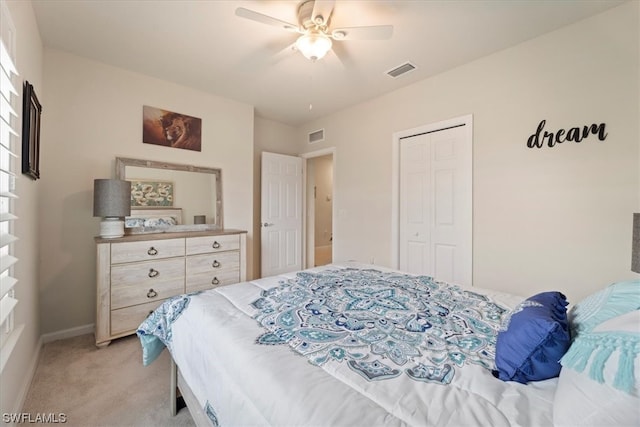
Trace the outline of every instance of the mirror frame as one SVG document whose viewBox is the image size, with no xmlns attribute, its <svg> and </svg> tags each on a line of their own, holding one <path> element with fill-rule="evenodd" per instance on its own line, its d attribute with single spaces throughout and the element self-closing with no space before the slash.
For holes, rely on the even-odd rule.
<svg viewBox="0 0 640 427">
<path fill-rule="evenodd" d="M 223 229 L 223 214 L 222 191 L 222 184 L 221 169 L 217 168 L 204 167 L 189 165 L 130 158 L 116 157 L 116 178 L 122 180 L 126 180 L 126 166 L 142 167 L 160 169 L 204 173 L 214 174 L 216 177 L 216 194 L 215 207 L 216 221 L 212 224 L 218 229 Z"/>
</svg>

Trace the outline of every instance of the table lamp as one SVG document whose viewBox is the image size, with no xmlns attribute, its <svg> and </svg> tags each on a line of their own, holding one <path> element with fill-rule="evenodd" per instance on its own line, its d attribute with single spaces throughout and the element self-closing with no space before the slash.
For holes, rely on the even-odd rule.
<svg viewBox="0 0 640 427">
<path fill-rule="evenodd" d="M 131 183 L 128 181 L 112 179 L 94 179 L 94 193 L 93 216 L 103 218 L 100 227 L 100 236 L 104 238 L 111 238 L 122 237 L 124 234 L 124 217 L 129 216 L 131 211 Z"/>
</svg>

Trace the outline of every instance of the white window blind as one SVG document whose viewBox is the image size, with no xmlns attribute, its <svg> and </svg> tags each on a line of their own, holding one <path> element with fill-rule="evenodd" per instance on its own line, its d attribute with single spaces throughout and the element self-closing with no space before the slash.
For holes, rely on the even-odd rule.
<svg viewBox="0 0 640 427">
<path fill-rule="evenodd" d="M 17 218 L 14 214 L 15 210 L 15 202 L 17 198 L 15 173 L 17 161 L 16 148 L 18 144 L 18 119 L 17 108 L 19 96 L 15 83 L 18 74 L 14 62 L 15 32 L 5 3 L 3 1 L 0 5 L 0 26 L 2 30 L 0 40 L 0 327 L 0 373 L 3 369 L 23 329 L 23 324 L 15 328 L 14 321 L 14 310 L 19 301 L 15 297 L 15 288 L 17 281 L 13 274 L 14 266 L 18 260 L 14 255 L 14 243 L 17 239 L 13 234 L 14 225 Z"/>
</svg>

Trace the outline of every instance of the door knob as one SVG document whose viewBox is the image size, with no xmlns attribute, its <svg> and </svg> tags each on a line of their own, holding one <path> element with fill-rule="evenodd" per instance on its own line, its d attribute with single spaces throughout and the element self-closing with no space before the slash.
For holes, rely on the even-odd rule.
<svg viewBox="0 0 640 427">
<path fill-rule="evenodd" d="M 266 222 L 262 224 L 264 226 L 262 227 L 267 227 L 275 225 L 272 223 L 268 223 Z"/>
</svg>

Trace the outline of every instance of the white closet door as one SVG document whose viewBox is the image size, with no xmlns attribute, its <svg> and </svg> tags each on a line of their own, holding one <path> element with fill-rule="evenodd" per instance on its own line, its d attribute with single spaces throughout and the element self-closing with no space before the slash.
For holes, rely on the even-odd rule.
<svg viewBox="0 0 640 427">
<path fill-rule="evenodd" d="M 431 257 L 430 248 L 431 235 L 430 214 L 431 208 L 430 204 L 431 200 L 429 196 L 431 187 L 429 168 L 431 164 L 429 138 L 427 134 L 404 139 L 400 145 L 401 162 L 400 223 L 400 269 L 407 272 L 419 274 L 429 274 L 432 269 L 430 261 Z"/>
<path fill-rule="evenodd" d="M 467 285 L 472 285 L 472 154 L 470 134 L 464 126 L 460 126 L 404 138 L 400 141 L 400 240 L 399 251 L 400 269 L 408 272 L 432 276 L 439 280 Z"/>
</svg>

